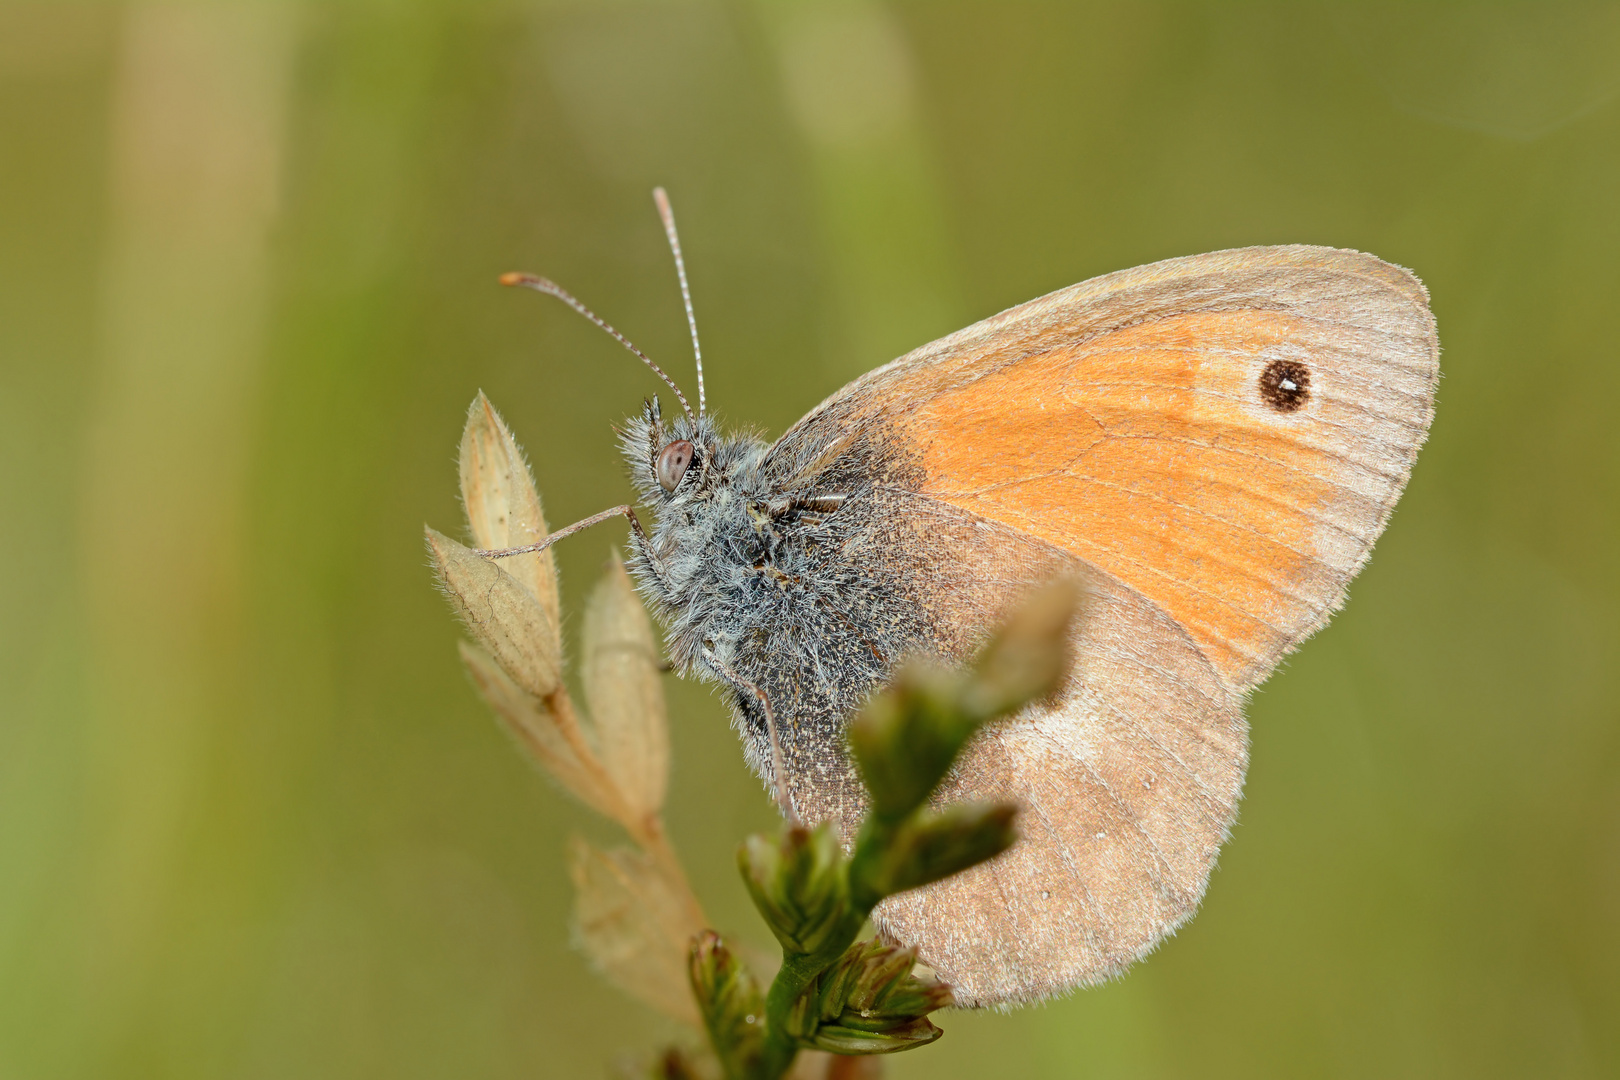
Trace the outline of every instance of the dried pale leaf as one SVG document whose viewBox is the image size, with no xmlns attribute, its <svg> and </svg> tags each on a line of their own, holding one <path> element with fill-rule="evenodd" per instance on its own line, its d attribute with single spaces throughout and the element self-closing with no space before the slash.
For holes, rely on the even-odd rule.
<svg viewBox="0 0 1620 1080">
<path fill-rule="evenodd" d="M 502 419 L 481 391 L 472 403 L 461 442 L 459 466 L 462 495 L 472 534 L 479 547 L 494 550 L 526 546 L 544 539 L 549 534 L 541 503 L 524 455 Z M 507 558 L 503 568 L 535 596 L 546 610 L 554 630 L 561 624 L 555 563 L 549 550 Z"/>
<path fill-rule="evenodd" d="M 645 854 L 625 847 L 603 852 L 576 836 L 570 846 L 570 872 L 575 888 L 574 928 L 577 944 L 609 982 L 664 1014 L 695 1026 L 700 1022 L 691 994 L 687 970 L 689 942 L 702 928 L 680 896 Z"/>
<path fill-rule="evenodd" d="M 560 651 L 553 622 L 538 600 L 494 561 L 474 555 L 469 549 L 433 530 L 427 529 L 428 545 L 446 593 L 472 635 L 518 685 L 540 699 L 549 695 L 560 686 Z"/>
<path fill-rule="evenodd" d="M 517 685 L 484 650 L 464 641 L 460 645 L 461 658 L 478 691 L 507 730 L 558 784 L 583 802 L 607 816 L 616 818 L 623 809 L 600 766 L 588 759 L 589 750 L 576 726 L 570 731 L 571 718 L 559 718 L 552 709 Z"/>
<path fill-rule="evenodd" d="M 644 814 L 657 813 L 666 794 L 669 753 L 666 710 L 660 672 L 660 658 L 647 614 L 616 554 L 593 592 L 586 610 L 583 633 L 582 682 L 593 720 L 602 761 L 629 805 Z"/>
</svg>

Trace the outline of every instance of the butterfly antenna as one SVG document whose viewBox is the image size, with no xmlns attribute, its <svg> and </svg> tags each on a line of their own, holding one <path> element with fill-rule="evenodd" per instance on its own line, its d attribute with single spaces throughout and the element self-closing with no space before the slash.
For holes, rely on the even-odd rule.
<svg viewBox="0 0 1620 1080">
<path fill-rule="evenodd" d="M 653 195 L 674 257 L 687 319 L 691 335 L 696 365 L 700 416 L 706 412 L 705 390 L 700 346 L 688 281 L 672 208 L 665 189 L 661 186 L 654 189 Z"/>
<path fill-rule="evenodd" d="M 617 330 L 598 316 L 572 295 L 549 279 L 525 273 L 511 272 L 501 276 L 499 280 L 502 285 L 528 288 L 557 298 L 606 332 L 637 357 L 669 386 L 679 401 L 690 423 L 696 428 L 696 419 L 684 394 L 668 374 Z"/>
</svg>

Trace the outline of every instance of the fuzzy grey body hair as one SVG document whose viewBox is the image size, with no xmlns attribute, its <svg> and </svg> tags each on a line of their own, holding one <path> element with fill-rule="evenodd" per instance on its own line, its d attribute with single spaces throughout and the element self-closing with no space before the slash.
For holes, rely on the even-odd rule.
<svg viewBox="0 0 1620 1080">
<path fill-rule="evenodd" d="M 1050 546 L 914 493 L 921 473 L 906 447 L 878 441 L 845 424 L 813 425 L 808 433 L 813 464 L 751 434 L 723 436 L 708 416 L 664 422 L 655 398 L 621 432 L 621 446 L 642 504 L 656 515 L 648 536 L 633 535 L 630 571 L 666 629 L 666 646 L 676 670 L 723 686 L 749 764 L 769 787 L 777 782 L 763 699 L 770 702 L 792 809 L 809 820 L 840 819 L 847 831 L 864 815 L 867 796 L 844 746 L 847 721 L 903 660 L 917 656 L 947 663 L 963 661 L 1026 589 L 1059 573 L 1074 573 L 1075 560 Z M 688 472 L 672 492 L 661 488 L 654 468 L 659 451 L 674 439 L 688 439 L 698 449 Z"/>
<path fill-rule="evenodd" d="M 768 786 L 776 782 L 762 696 L 769 701 L 784 756 L 789 797 L 802 806 L 805 785 L 844 792 L 848 802 L 863 802 L 843 745 L 843 723 L 902 656 L 927 649 L 929 634 L 921 619 L 905 617 L 904 582 L 863 559 L 871 510 L 871 482 L 852 485 L 829 476 L 810 489 L 780 491 L 764 467 L 769 445 L 753 434 L 723 436 L 707 415 L 692 424 L 683 416 L 665 424 L 655 398 L 621 433 L 622 448 L 641 502 L 656 515 L 645 541 L 635 537 L 629 566 L 639 588 L 666 627 L 666 647 L 677 670 L 723 686 L 748 762 Z M 673 492 L 666 492 L 655 479 L 654 462 L 660 449 L 674 439 L 689 439 L 696 448 L 695 460 Z M 844 811 L 857 816 L 861 807 L 849 804 Z"/>
</svg>

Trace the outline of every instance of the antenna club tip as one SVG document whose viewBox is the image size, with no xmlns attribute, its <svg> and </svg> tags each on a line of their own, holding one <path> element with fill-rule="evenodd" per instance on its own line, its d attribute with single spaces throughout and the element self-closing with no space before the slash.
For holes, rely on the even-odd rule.
<svg viewBox="0 0 1620 1080">
<path fill-rule="evenodd" d="M 499 276 L 498 280 L 501 285 L 510 287 L 523 285 L 527 283 L 532 279 L 531 275 L 520 272 L 507 272 Z"/>
</svg>

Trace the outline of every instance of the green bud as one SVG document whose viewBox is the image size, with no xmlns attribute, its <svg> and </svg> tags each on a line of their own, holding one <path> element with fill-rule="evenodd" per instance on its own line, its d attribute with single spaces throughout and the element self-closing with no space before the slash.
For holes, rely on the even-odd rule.
<svg viewBox="0 0 1620 1080">
<path fill-rule="evenodd" d="M 740 1078 L 754 1075 L 761 1054 L 765 1029 L 764 1000 L 756 983 L 744 965 L 727 949 L 719 935 L 709 929 L 694 937 L 691 948 L 689 970 L 692 988 L 715 1052 L 727 1077 Z"/>
<path fill-rule="evenodd" d="M 737 856 L 744 881 L 759 910 L 788 955 L 809 955 L 841 947 L 858 929 L 858 921 L 849 908 L 843 857 L 835 830 L 828 823 L 811 830 L 800 827 L 787 827 L 778 842 L 756 834 L 746 839 Z"/>
<path fill-rule="evenodd" d="M 877 823 L 867 823 L 849 869 L 850 902 L 860 911 L 867 912 L 886 896 L 941 880 L 1002 853 L 1017 841 L 1014 824 L 1017 808 L 1013 803 L 972 803 L 952 806 L 939 813 L 919 813 L 888 829 Z"/>
<path fill-rule="evenodd" d="M 962 673 L 917 666 L 903 668 L 887 690 L 873 699 L 850 724 L 848 738 L 871 798 L 870 815 L 880 821 L 898 821 L 923 804 L 951 767 L 953 761 L 978 726 L 978 718 L 959 707 L 968 681 Z"/>
<path fill-rule="evenodd" d="M 980 723 L 1016 711 L 1033 702 L 1058 692 L 1071 667 L 1071 629 L 1084 597 L 1078 582 L 1061 578 L 1033 592 L 984 649 L 974 664 L 974 677 L 961 705 L 981 718 Z"/>
<path fill-rule="evenodd" d="M 827 1025 L 820 1028 L 812 1042 L 814 1048 L 841 1055 L 866 1055 L 899 1052 L 931 1043 L 943 1035 L 943 1031 L 925 1018 L 894 1025 L 882 1031 L 870 1031 L 838 1025 Z"/>
<path fill-rule="evenodd" d="M 822 974 L 812 992 L 814 1016 L 818 1023 L 808 1041 L 814 1047 L 842 1054 L 888 1053 L 908 1049 L 937 1039 L 943 1033 L 926 1019 L 927 1014 L 951 1003 L 950 989 L 937 982 L 919 980 L 911 974 L 916 962 L 915 949 L 896 949 L 873 940 L 852 945 L 835 965 Z"/>
</svg>

